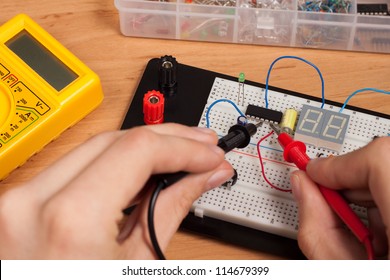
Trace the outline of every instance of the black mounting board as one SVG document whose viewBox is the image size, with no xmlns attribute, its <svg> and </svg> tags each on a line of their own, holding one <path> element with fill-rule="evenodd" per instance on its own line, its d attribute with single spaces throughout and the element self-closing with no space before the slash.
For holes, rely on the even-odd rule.
<svg viewBox="0 0 390 280">
<path fill-rule="evenodd" d="M 183 222 L 181 228 L 219 239 L 230 243 L 276 255 L 284 258 L 293 259 L 305 259 L 297 244 L 297 241 L 224 221 L 208 217 L 199 218 L 190 213 Z M 164 122 L 173 122 L 191 126 L 197 126 L 200 120 L 214 81 L 216 77 L 234 81 L 238 81 L 238 77 L 234 77 L 186 65 L 178 63 L 177 74 L 177 94 L 172 97 L 165 98 L 165 103 Z M 144 125 L 143 116 L 143 97 L 145 93 L 151 90 L 158 90 L 158 78 L 159 58 L 153 58 L 148 62 L 123 123 L 121 129 L 127 129 L 137 126 Z M 268 90 L 272 90 L 295 96 L 320 102 L 322 101 L 320 97 L 315 97 L 288 90 L 270 86 Z M 346 108 L 386 118 L 390 118 L 388 115 L 352 106 L 347 105 Z M 248 81 L 244 83 L 258 87 L 265 88 L 264 84 Z M 325 103 L 336 106 L 343 106 L 340 103 L 327 100 Z"/>
</svg>

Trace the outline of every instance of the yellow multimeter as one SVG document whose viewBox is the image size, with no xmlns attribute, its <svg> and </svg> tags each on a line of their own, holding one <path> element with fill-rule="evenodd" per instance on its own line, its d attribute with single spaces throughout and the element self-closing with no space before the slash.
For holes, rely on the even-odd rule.
<svg viewBox="0 0 390 280">
<path fill-rule="evenodd" d="M 98 76 L 36 23 L 26 15 L 18 15 L 0 27 L 0 180 L 6 176 L 65 130 L 80 120 L 99 105 L 103 99 L 102 87 Z"/>
</svg>

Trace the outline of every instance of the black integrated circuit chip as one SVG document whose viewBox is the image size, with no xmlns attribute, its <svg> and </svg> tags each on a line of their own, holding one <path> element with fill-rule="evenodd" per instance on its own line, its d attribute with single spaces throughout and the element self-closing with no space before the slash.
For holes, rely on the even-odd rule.
<svg viewBox="0 0 390 280">
<path fill-rule="evenodd" d="M 283 115 L 283 113 L 279 111 L 274 110 L 249 104 L 245 113 L 247 116 L 260 119 L 260 120 L 271 121 L 275 123 L 280 123 L 282 119 Z"/>
</svg>

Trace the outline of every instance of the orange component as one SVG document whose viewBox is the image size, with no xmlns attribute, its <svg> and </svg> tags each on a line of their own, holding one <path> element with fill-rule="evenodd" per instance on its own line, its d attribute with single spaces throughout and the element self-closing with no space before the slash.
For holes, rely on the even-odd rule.
<svg viewBox="0 0 390 280">
<path fill-rule="evenodd" d="M 144 120 L 145 124 L 149 125 L 152 124 L 158 124 L 163 122 L 164 118 L 164 95 L 158 91 L 152 90 L 153 91 L 149 91 L 144 95 L 143 102 L 143 106 Z"/>
</svg>

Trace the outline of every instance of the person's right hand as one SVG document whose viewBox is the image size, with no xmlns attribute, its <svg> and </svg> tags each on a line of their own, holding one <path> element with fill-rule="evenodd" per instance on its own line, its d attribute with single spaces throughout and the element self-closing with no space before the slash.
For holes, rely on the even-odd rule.
<svg viewBox="0 0 390 280">
<path fill-rule="evenodd" d="M 304 254 L 310 259 L 366 259 L 367 255 L 362 244 L 352 234 L 330 208 L 318 189 L 316 183 L 342 192 L 348 200 L 356 204 L 368 206 L 368 216 L 369 226 L 373 239 L 373 244 L 376 257 L 386 257 L 390 259 L 389 249 L 390 231 L 390 137 L 383 137 L 375 140 L 363 148 L 345 155 L 333 157 L 314 159 L 308 164 L 306 173 L 302 171 L 296 171 L 291 175 L 292 190 L 299 207 L 299 222 L 298 243 Z"/>
</svg>

